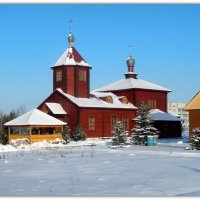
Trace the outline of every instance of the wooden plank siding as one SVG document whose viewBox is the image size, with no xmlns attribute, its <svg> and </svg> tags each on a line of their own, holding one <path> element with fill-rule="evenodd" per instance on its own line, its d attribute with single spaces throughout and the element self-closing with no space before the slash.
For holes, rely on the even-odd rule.
<svg viewBox="0 0 200 200">
<path fill-rule="evenodd" d="M 124 117 L 125 118 L 128 118 L 128 131 L 130 136 L 131 129 L 133 128 L 133 121 L 132 119 L 136 117 L 136 112 L 133 110 L 128 110 L 130 109 L 125 110 L 115 109 L 96 109 L 98 108 L 92 109 L 87 109 L 89 108 L 85 109 L 80 109 L 80 123 L 83 129 L 87 134 L 88 137 L 112 137 L 112 117 L 117 117 L 115 118 L 119 121 L 122 121 Z M 88 120 L 90 116 L 93 116 L 95 120 L 95 130 L 89 130 L 89 127 Z"/>
<path fill-rule="evenodd" d="M 11 133 L 9 136 L 9 142 L 10 144 L 11 140 L 22 139 L 22 138 L 26 138 L 28 139 L 30 144 L 35 142 L 44 141 L 44 140 L 47 141 L 55 141 L 57 138 L 62 139 L 62 134 L 60 133 L 61 134 L 57 133 L 59 134 L 50 134 L 34 135 L 14 134 L 12 135 Z"/>
<path fill-rule="evenodd" d="M 192 130 L 195 128 L 200 128 L 200 110 L 189 110 L 189 133 L 190 137 L 192 134 Z"/>
<path fill-rule="evenodd" d="M 147 105 L 147 101 L 150 100 L 155 100 L 156 102 L 156 108 L 161 110 L 165 112 L 167 112 L 167 92 L 161 91 L 146 90 L 142 89 L 128 89 L 126 90 L 109 91 L 107 92 L 111 92 L 118 96 L 126 96 L 128 99 L 128 101 L 137 107 L 140 107 L 142 101 L 144 101 Z"/>
</svg>

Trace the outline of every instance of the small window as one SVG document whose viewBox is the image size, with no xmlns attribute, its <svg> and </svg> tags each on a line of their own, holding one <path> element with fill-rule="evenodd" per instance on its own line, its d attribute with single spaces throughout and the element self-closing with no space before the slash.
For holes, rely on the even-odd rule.
<svg viewBox="0 0 200 200">
<path fill-rule="evenodd" d="M 156 100 L 147 100 L 147 105 L 149 109 L 155 109 L 156 107 Z"/>
<path fill-rule="evenodd" d="M 122 100 L 123 105 L 124 104 L 128 104 L 128 98 L 127 97 L 123 97 Z"/>
<path fill-rule="evenodd" d="M 79 80 L 82 81 L 86 81 L 86 71 L 82 70 L 80 70 L 79 73 Z"/>
<path fill-rule="evenodd" d="M 62 71 L 60 70 L 56 72 L 56 81 L 59 82 L 57 81 L 62 81 Z"/>
<path fill-rule="evenodd" d="M 113 103 L 113 98 L 111 96 L 107 96 L 106 98 L 106 102 L 111 103 Z"/>
<path fill-rule="evenodd" d="M 89 131 L 94 131 L 95 129 L 95 117 L 93 116 L 89 116 L 88 121 Z"/>
</svg>

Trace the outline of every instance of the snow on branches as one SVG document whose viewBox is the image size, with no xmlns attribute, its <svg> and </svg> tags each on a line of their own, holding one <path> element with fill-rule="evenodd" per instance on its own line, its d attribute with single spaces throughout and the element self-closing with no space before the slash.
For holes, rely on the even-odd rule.
<svg viewBox="0 0 200 200">
<path fill-rule="evenodd" d="M 153 126 L 153 122 L 154 122 L 152 118 L 148 115 L 148 109 L 147 105 L 143 102 L 142 102 L 139 109 L 138 113 L 138 117 L 136 119 L 136 125 L 132 130 L 132 139 L 133 143 L 138 144 L 144 144 L 147 138 L 147 136 L 151 135 L 155 135 L 158 134 L 158 129 Z"/>
<path fill-rule="evenodd" d="M 193 135 L 190 137 L 189 141 L 191 149 L 196 150 L 200 150 L 200 128 L 194 128 L 192 132 L 193 132 Z"/>
<path fill-rule="evenodd" d="M 124 125 L 121 121 L 117 121 L 114 127 L 113 128 L 113 132 L 112 130 L 113 136 L 113 138 L 112 139 L 115 145 L 119 145 L 126 144 L 128 133 L 125 129 Z"/>
<path fill-rule="evenodd" d="M 78 125 L 73 134 L 73 138 L 75 142 L 76 141 L 82 140 L 83 141 L 87 139 L 87 137 L 86 133 L 85 133 L 80 125 Z"/>
</svg>

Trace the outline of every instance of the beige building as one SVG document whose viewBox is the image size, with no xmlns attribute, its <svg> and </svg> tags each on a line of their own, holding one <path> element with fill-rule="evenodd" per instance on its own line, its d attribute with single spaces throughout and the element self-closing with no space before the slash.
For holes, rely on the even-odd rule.
<svg viewBox="0 0 200 200">
<path fill-rule="evenodd" d="M 179 117 L 180 117 L 180 118 L 182 121 L 182 126 L 184 129 L 184 130 L 188 131 L 189 125 L 189 115 L 188 111 L 183 110 L 183 109 L 186 105 L 186 103 L 182 103 L 178 102 L 178 103 L 173 102 L 169 102 L 168 105 L 168 112 L 171 114 L 173 114 Z"/>
</svg>

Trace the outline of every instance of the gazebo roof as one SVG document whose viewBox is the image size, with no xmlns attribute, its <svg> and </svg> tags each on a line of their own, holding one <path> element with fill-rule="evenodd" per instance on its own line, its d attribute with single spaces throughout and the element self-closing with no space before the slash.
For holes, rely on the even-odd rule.
<svg viewBox="0 0 200 200">
<path fill-rule="evenodd" d="M 67 114 L 63 108 L 59 103 L 46 103 L 47 107 L 50 109 L 53 114 L 57 114 L 60 115 L 58 114 L 65 115 Z"/>
<path fill-rule="evenodd" d="M 30 111 L 8 122 L 3 125 L 8 126 L 62 126 L 68 124 L 51 116 L 37 109 L 34 109 Z"/>
</svg>

